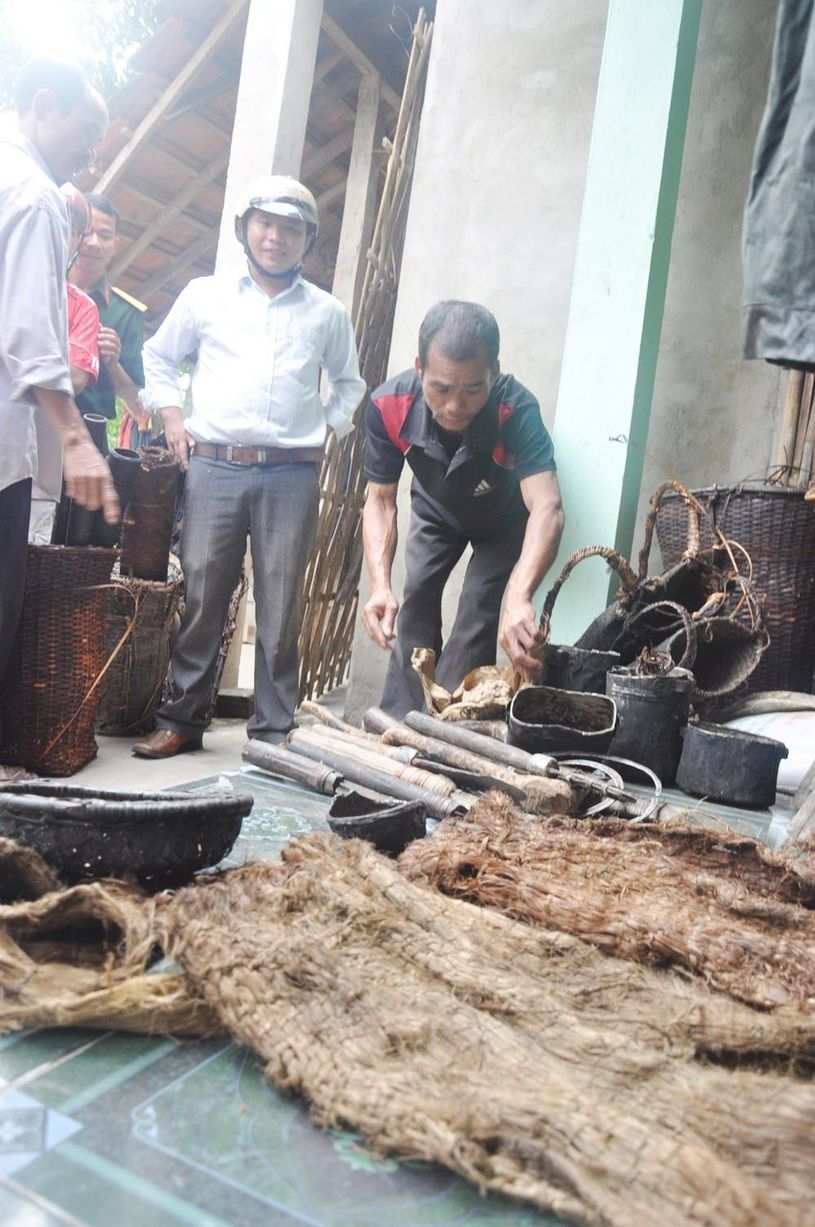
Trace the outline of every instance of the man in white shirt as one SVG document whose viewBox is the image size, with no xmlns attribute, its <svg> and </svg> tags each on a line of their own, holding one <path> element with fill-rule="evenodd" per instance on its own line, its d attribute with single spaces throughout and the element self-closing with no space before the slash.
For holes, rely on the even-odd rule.
<svg viewBox="0 0 815 1227">
<path fill-rule="evenodd" d="M 185 612 L 171 663 L 169 696 L 157 714 L 158 731 L 132 748 L 140 757 L 161 758 L 201 748 L 228 603 L 239 576 L 248 533 L 252 551 L 257 630 L 255 661 L 255 711 L 248 728 L 250 737 L 280 742 L 292 726 L 298 694 L 298 635 L 302 619 L 303 579 L 315 536 L 319 499 L 319 471 L 328 426 L 340 437 L 348 432 L 364 392 L 350 317 L 339 301 L 301 277 L 302 261 L 317 237 L 317 204 L 305 185 L 285 176 L 267 176 L 251 186 L 239 208 L 234 227 L 247 257 L 247 272 L 239 277 L 205 277 L 189 283 L 144 351 L 145 406 L 162 413 L 168 445 L 187 471 L 181 549 L 185 583 Z M 177 376 L 181 362 L 195 358 L 190 389 L 192 412 L 185 421 Z M 319 392 L 320 370 L 327 376 L 328 398 L 324 403 Z"/>
<path fill-rule="evenodd" d="M 19 130 L 15 138 L 0 142 L 0 435 L 0 686 L 8 663 L 22 607 L 32 480 L 35 476 L 49 497 L 59 498 L 63 470 L 69 495 L 92 510 L 102 507 L 111 523 L 118 519 L 118 506 L 106 463 L 95 448 L 73 400 L 68 352 L 66 279 L 69 225 L 66 203 L 57 185 L 87 166 L 108 122 L 105 104 L 77 68 L 53 61 L 39 60 L 22 70 L 17 91 Z"/>
</svg>

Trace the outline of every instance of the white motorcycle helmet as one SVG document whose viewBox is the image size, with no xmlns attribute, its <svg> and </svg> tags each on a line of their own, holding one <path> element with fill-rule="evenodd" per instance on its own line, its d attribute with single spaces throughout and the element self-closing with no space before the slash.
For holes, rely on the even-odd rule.
<svg viewBox="0 0 815 1227">
<path fill-rule="evenodd" d="M 253 209 L 281 216 L 298 218 L 306 224 L 308 236 L 304 256 L 312 249 L 319 230 L 319 220 L 317 203 L 311 191 L 303 184 L 292 177 L 283 175 L 265 175 L 251 182 L 236 202 L 235 233 L 251 263 L 256 264 L 248 247 L 245 232 L 245 218 Z M 289 277 L 298 272 L 303 265 L 299 264 L 284 272 L 271 276 Z"/>
</svg>

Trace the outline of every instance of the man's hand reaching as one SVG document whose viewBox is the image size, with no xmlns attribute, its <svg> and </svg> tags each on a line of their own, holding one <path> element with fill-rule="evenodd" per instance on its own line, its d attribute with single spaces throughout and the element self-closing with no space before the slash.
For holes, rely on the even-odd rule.
<svg viewBox="0 0 815 1227">
<path fill-rule="evenodd" d="M 116 524 L 120 517 L 120 508 L 108 465 L 85 430 L 81 433 L 77 431 L 72 437 L 65 439 L 63 454 L 63 472 L 68 496 L 80 505 L 92 510 L 101 509 L 107 523 Z"/>
<path fill-rule="evenodd" d="M 395 623 L 399 608 L 399 603 L 390 589 L 381 589 L 373 592 L 363 610 L 363 623 L 370 638 L 382 648 L 390 651 L 395 635 Z"/>
<path fill-rule="evenodd" d="M 533 649 L 541 647 L 545 641 L 543 633 L 538 626 L 533 605 L 529 600 L 515 601 L 508 597 L 505 603 L 499 634 L 499 641 L 502 648 L 508 655 L 514 668 L 532 679 L 539 673 L 541 661 L 531 654 Z"/>
</svg>

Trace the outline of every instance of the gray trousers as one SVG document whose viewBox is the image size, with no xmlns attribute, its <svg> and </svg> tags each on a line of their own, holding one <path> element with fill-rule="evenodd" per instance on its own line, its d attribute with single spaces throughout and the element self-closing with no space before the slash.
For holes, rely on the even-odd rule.
<svg viewBox="0 0 815 1227">
<path fill-rule="evenodd" d="M 255 712 L 248 726 L 249 737 L 276 741 L 291 728 L 298 697 L 298 638 L 302 621 L 304 575 L 315 537 L 319 499 L 318 466 L 311 464 L 244 466 L 192 456 L 187 474 L 180 550 L 185 582 L 185 611 L 170 666 L 168 697 L 157 715 L 157 725 L 190 736 L 205 730 L 220 645 L 230 599 L 239 577 L 248 535 L 251 544 L 257 621 L 255 657 Z"/>
<path fill-rule="evenodd" d="M 406 546 L 406 576 L 404 596 L 397 621 L 396 641 L 392 649 L 381 706 L 389 714 L 399 719 L 412 710 L 425 710 L 422 687 L 410 661 L 415 647 L 431 647 L 437 654 L 437 682 L 452 692 L 473 667 L 495 664 L 501 604 L 506 584 L 521 552 L 526 524 L 526 516 L 511 525 L 500 524 L 494 537 L 473 539 L 453 522 L 435 514 L 421 496 L 412 498 L 410 529 Z M 466 571 L 454 624 L 447 642 L 442 646 L 442 597 L 445 584 L 468 544 L 472 544 L 472 555 Z"/>
<path fill-rule="evenodd" d="M 28 529 L 31 501 L 32 480 L 29 478 L 18 482 L 0 491 L 0 687 L 8 665 L 22 611 L 26 574 Z"/>
</svg>

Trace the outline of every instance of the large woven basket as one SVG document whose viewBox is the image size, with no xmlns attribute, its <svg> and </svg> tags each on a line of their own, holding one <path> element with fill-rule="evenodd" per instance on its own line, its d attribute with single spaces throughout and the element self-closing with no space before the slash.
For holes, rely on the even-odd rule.
<svg viewBox="0 0 815 1227">
<path fill-rule="evenodd" d="M 118 565 L 113 576 L 117 584 L 106 593 L 106 618 L 105 641 L 108 654 L 112 654 L 124 636 L 124 641 L 103 680 L 96 722 L 97 732 L 108 735 L 121 736 L 137 733 L 151 727 L 154 713 L 159 703 L 177 630 L 179 611 L 183 593 L 183 582 L 180 569 L 170 563 L 168 582 L 162 583 L 120 577 Z"/>
<path fill-rule="evenodd" d="M 763 485 L 747 485 L 730 488 L 707 488 L 691 491 L 705 509 L 700 528 L 702 550 L 717 543 L 716 530 L 745 549 L 752 560 L 754 590 L 762 603 L 770 645 L 746 686 L 751 691 L 783 689 L 811 692 L 815 667 L 815 512 L 801 491 Z M 688 518 L 684 501 L 673 493 L 662 498 L 655 527 L 666 568 L 678 562 L 688 548 Z"/>
<path fill-rule="evenodd" d="M 115 558 L 114 550 L 88 547 L 29 546 L 22 618 L 0 701 L 5 742 L 0 753 L 4 762 L 23 766 L 44 775 L 70 776 L 95 757 L 97 749 L 94 733 L 95 714 L 101 691 L 96 684 L 108 658 L 104 632 L 106 592 Z"/>
</svg>

